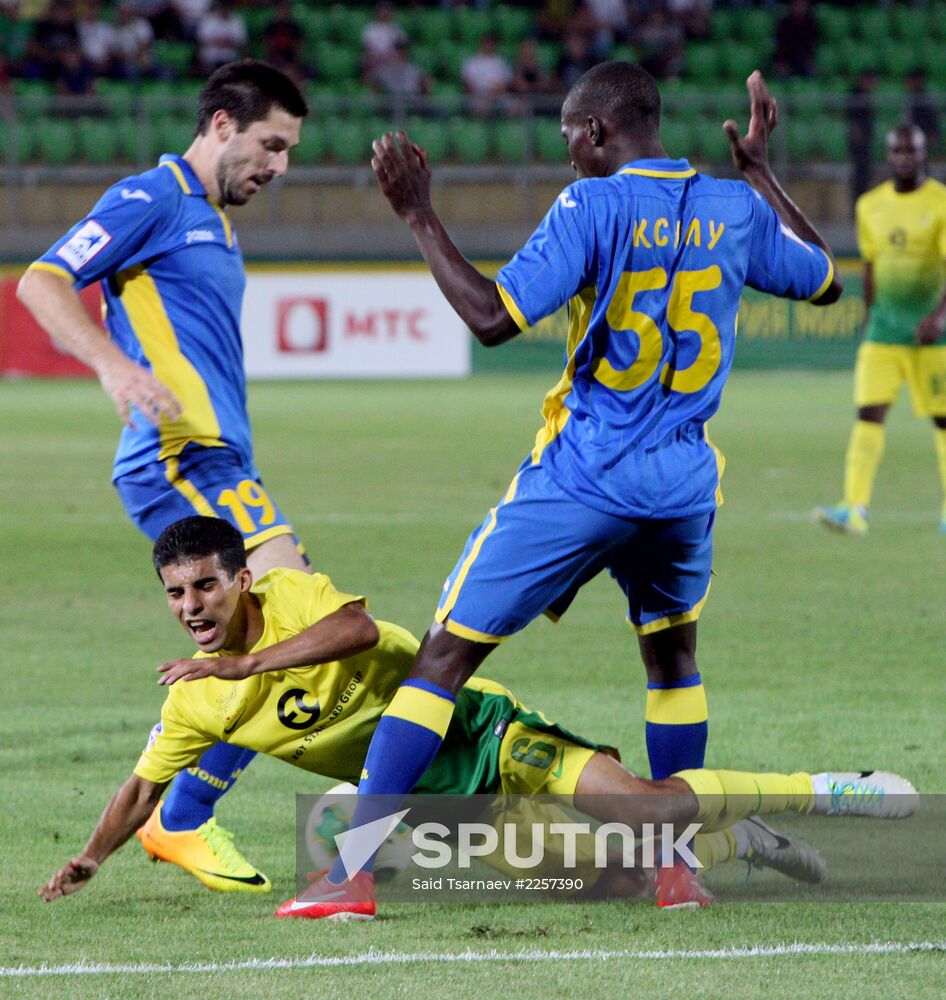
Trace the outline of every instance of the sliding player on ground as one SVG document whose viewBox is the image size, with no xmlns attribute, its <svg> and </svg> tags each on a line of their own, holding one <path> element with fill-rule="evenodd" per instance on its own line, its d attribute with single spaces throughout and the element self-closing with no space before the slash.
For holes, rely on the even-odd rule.
<svg viewBox="0 0 946 1000">
<path fill-rule="evenodd" d="M 341 593 L 325 575 L 274 568 L 254 582 L 239 533 L 224 519 L 189 517 L 166 529 L 154 546 L 153 559 L 170 608 L 199 649 L 194 659 L 170 661 L 159 668 L 170 688 L 160 719 L 132 774 L 110 801 L 82 853 L 65 864 L 39 892 L 48 901 L 78 890 L 95 875 L 103 861 L 137 831 L 149 851 L 149 834 L 140 829 L 152 814 L 167 783 L 217 741 L 232 741 L 333 779 L 358 781 L 374 729 L 413 664 L 419 643 L 406 629 L 371 618 L 361 596 Z M 434 794 L 546 793 L 573 797 L 576 807 L 605 821 L 701 823 L 707 836 L 697 836 L 696 851 L 706 865 L 739 856 L 809 881 L 817 880 L 819 859 L 806 845 L 778 836 L 761 822 L 739 823 L 752 813 L 840 811 L 879 816 L 907 815 L 916 805 L 911 784 L 889 773 L 779 774 L 693 769 L 657 782 L 635 777 L 597 744 L 576 736 L 518 702 L 510 691 L 491 681 L 476 677 L 458 692 L 456 708 L 442 745 L 416 790 Z M 373 876 L 363 871 L 352 881 L 358 895 L 334 904 L 291 899 L 277 910 L 277 916 L 351 918 L 375 915 Z M 685 888 L 657 886 L 661 905 L 694 905 Z M 555 750 L 556 767 L 521 750 L 535 740 Z M 227 855 L 226 836 L 215 855 Z"/>
</svg>

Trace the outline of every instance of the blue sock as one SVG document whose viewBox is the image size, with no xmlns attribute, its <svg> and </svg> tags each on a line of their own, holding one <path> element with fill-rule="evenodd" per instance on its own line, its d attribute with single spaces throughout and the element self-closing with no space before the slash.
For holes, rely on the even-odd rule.
<svg viewBox="0 0 946 1000">
<path fill-rule="evenodd" d="M 396 810 L 397 796 L 405 796 L 410 793 L 429 766 L 441 745 L 453 714 L 455 696 L 439 686 L 420 679 L 410 679 L 401 685 L 379 721 L 370 743 L 359 785 L 359 797 L 352 817 L 351 828 L 356 828 Z M 342 861 L 337 859 L 328 877 L 335 883 L 345 882 L 347 876 Z M 369 800 L 364 796 L 384 795 L 388 798 Z M 363 870 L 372 871 L 373 857 Z"/>
<path fill-rule="evenodd" d="M 661 780 L 681 770 L 703 768 L 708 731 L 708 711 L 705 693 L 699 672 L 668 685 L 649 683 L 646 713 L 646 742 L 653 780 Z"/>
<path fill-rule="evenodd" d="M 165 829 L 173 832 L 195 829 L 212 817 L 216 803 L 233 785 L 242 771 L 256 755 L 255 751 L 226 743 L 218 743 L 204 752 L 197 766 L 181 772 L 174 780 L 164 799 L 161 811 L 161 822 Z"/>
</svg>

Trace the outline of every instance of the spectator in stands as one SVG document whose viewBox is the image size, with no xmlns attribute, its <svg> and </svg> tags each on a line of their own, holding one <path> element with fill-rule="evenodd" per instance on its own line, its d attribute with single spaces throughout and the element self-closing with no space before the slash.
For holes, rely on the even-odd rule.
<svg viewBox="0 0 946 1000">
<path fill-rule="evenodd" d="M 556 79 L 558 89 L 562 92 L 567 92 L 581 76 L 597 62 L 592 50 L 591 44 L 586 34 L 578 31 L 569 31 L 563 39 L 564 50 L 556 65 Z"/>
<path fill-rule="evenodd" d="M 535 40 L 531 38 L 525 38 L 519 43 L 516 61 L 513 67 L 513 78 L 510 89 L 517 94 L 525 96 L 547 94 L 552 88 L 552 83 L 548 73 L 544 69 L 539 60 L 538 49 Z"/>
<path fill-rule="evenodd" d="M 406 34 L 394 18 L 395 8 L 391 2 L 380 2 L 375 9 L 374 19 L 365 26 L 361 39 L 363 54 L 363 70 L 368 76 L 377 67 L 393 58 L 398 41 L 407 41 Z"/>
<path fill-rule="evenodd" d="M 277 4 L 273 18 L 266 24 L 263 34 L 264 60 L 288 76 L 298 87 L 303 88 L 307 80 L 316 76 L 316 68 L 312 61 L 306 58 L 305 45 L 305 30 L 302 24 L 293 14 L 291 0 L 281 0 Z"/>
<path fill-rule="evenodd" d="M 671 18 L 664 7 L 658 5 L 653 7 L 635 35 L 639 64 L 656 79 L 661 80 L 678 76 L 683 67 L 684 59 L 685 34 L 681 24 Z"/>
<path fill-rule="evenodd" d="M 927 78 L 926 73 L 922 68 L 915 68 L 906 75 L 905 83 L 908 94 L 908 104 L 907 115 L 908 121 L 921 129 L 926 137 L 927 152 L 933 154 L 938 150 L 940 139 L 939 112 L 935 101 L 926 89 Z"/>
<path fill-rule="evenodd" d="M 65 49 L 61 54 L 54 82 L 56 94 L 75 97 L 84 96 L 90 96 L 95 93 L 96 75 L 92 66 L 83 55 L 81 48 Z"/>
<path fill-rule="evenodd" d="M 240 58 L 249 38 L 244 20 L 234 9 L 233 0 L 215 0 L 209 11 L 201 18 L 197 26 L 198 60 L 200 72 L 204 75 L 208 76 L 221 66 Z"/>
<path fill-rule="evenodd" d="M 850 186 L 853 201 L 855 201 L 871 187 L 872 150 L 874 131 L 874 106 L 872 97 L 877 81 L 877 74 L 872 68 L 859 73 L 846 103 L 845 112 L 848 125 L 848 144 L 852 169 Z"/>
<path fill-rule="evenodd" d="M 419 97 L 428 94 L 430 90 L 430 80 L 422 68 L 410 59 L 409 44 L 406 38 L 396 41 L 392 56 L 377 66 L 368 74 L 368 84 L 378 91 L 396 97 Z"/>
<path fill-rule="evenodd" d="M 587 13 L 592 40 L 592 48 L 598 60 L 606 60 L 617 41 L 626 39 L 629 35 L 630 27 L 627 4 L 622 0 L 584 0 L 582 6 Z"/>
<path fill-rule="evenodd" d="M 78 22 L 78 29 L 82 54 L 97 76 L 108 76 L 112 74 L 115 43 L 115 29 L 113 24 L 103 18 L 102 13 L 103 4 L 98 0 L 88 0 L 84 7 L 84 11 Z"/>
<path fill-rule="evenodd" d="M 201 20 L 209 11 L 212 0 L 172 0 L 174 6 L 183 26 L 184 35 L 189 40 L 196 40 L 198 27 Z"/>
<path fill-rule="evenodd" d="M 135 6 L 137 14 L 147 20 L 151 26 L 155 37 L 164 40 L 180 41 L 185 39 L 186 35 L 184 24 L 180 15 L 172 0 L 136 0 Z"/>
<path fill-rule="evenodd" d="M 477 51 L 464 60 L 461 70 L 461 78 L 464 88 L 471 96 L 471 109 L 474 114 L 489 115 L 501 108 L 503 96 L 507 94 L 512 83 L 513 73 L 511 65 L 497 50 L 497 38 L 491 34 L 487 34 L 482 37 Z"/>
<path fill-rule="evenodd" d="M 80 41 L 73 3 L 69 0 L 53 0 L 44 19 L 37 21 L 32 35 L 28 42 L 24 58 L 24 75 L 31 78 L 55 81 L 62 67 L 64 53 L 80 49 Z"/>
<path fill-rule="evenodd" d="M 114 48 L 114 62 L 116 75 L 123 79 L 134 80 L 153 77 L 160 74 L 155 63 L 153 51 L 154 33 L 149 22 L 138 14 L 135 0 L 122 0 L 118 9 Z"/>
<path fill-rule="evenodd" d="M 780 78 L 795 76 L 812 77 L 815 73 L 815 53 L 818 42 L 819 32 L 818 23 L 811 10 L 810 0 L 792 0 L 789 12 L 777 22 L 775 32 L 775 48 L 773 58 L 773 66 L 776 73 Z"/>
<path fill-rule="evenodd" d="M 10 93 L 10 86 L 13 74 L 10 62 L 4 53 L 0 50 L 0 95 L 4 95 Z"/>
<path fill-rule="evenodd" d="M 710 35 L 710 10 L 713 0 L 666 0 L 667 9 L 672 18 L 680 24 L 687 39 L 692 40 L 706 40 Z"/>
</svg>

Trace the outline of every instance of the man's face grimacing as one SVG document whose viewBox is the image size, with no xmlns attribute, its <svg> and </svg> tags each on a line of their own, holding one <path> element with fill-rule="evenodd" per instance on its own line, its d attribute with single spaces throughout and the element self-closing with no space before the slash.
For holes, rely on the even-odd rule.
<svg viewBox="0 0 946 1000">
<path fill-rule="evenodd" d="M 299 143 L 301 119 L 274 105 L 266 118 L 252 123 L 243 132 L 237 131 L 235 121 L 226 116 L 230 130 L 217 164 L 216 174 L 222 204 L 243 205 L 263 186 L 274 178 L 283 176 L 287 172 L 289 150 Z"/>
<path fill-rule="evenodd" d="M 252 575 L 246 566 L 232 576 L 220 565 L 219 557 L 215 554 L 163 566 L 160 571 L 169 608 L 202 652 L 209 653 L 233 647 L 244 627 L 245 617 L 241 604 L 241 595 L 248 591 L 252 583 Z"/>
</svg>

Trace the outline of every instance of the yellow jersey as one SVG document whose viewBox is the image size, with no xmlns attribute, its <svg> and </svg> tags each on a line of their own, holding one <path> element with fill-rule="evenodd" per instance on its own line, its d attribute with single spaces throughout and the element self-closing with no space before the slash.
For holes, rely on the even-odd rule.
<svg viewBox="0 0 946 1000">
<path fill-rule="evenodd" d="M 912 344 L 917 323 L 937 306 L 946 284 L 946 187 L 928 178 L 919 188 L 910 192 L 897 192 L 891 180 L 861 196 L 856 203 L 856 221 L 859 250 L 863 259 L 873 265 L 874 302 L 869 315 L 866 339 L 875 342 L 893 344 Z"/>
<path fill-rule="evenodd" d="M 161 784 L 170 781 L 179 771 L 193 765 L 207 748 L 218 742 L 228 742 L 277 757 L 302 768 L 339 780 L 358 781 L 376 723 L 412 665 L 419 644 L 413 635 L 395 624 L 377 621 L 381 639 L 373 649 L 339 661 L 264 673 L 236 681 L 210 677 L 178 682 L 170 687 L 160 718 L 133 772 L 146 780 Z M 338 591 L 324 574 L 313 575 L 279 567 L 264 574 L 250 589 L 262 609 L 264 632 L 252 651 L 257 651 L 296 635 L 347 604 L 363 598 Z M 197 652 L 195 658 L 228 655 L 223 651 L 208 654 Z"/>
</svg>

